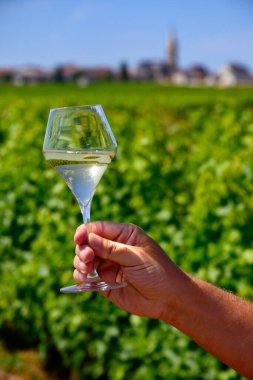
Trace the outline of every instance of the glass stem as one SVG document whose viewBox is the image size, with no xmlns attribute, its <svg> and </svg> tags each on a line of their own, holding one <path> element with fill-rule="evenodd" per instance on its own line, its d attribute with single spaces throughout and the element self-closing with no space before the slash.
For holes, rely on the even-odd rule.
<svg viewBox="0 0 253 380">
<path fill-rule="evenodd" d="M 85 205 L 81 204 L 80 205 L 82 215 L 84 224 L 86 224 L 90 222 L 90 215 L 91 203 L 91 199 L 88 204 Z M 95 269 L 87 275 L 87 280 L 91 282 L 96 282 L 100 281 L 100 278 L 96 269 Z"/>
</svg>

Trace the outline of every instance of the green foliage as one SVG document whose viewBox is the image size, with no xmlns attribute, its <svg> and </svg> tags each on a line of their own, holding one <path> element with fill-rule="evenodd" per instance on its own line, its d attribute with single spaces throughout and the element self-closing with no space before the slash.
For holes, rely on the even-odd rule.
<svg viewBox="0 0 253 380">
<path fill-rule="evenodd" d="M 253 264 L 253 241 L 252 236 L 253 210 L 253 95 L 248 89 L 233 89 L 229 90 L 169 88 L 152 84 L 111 84 L 95 84 L 84 89 L 71 86 L 0 87 L 0 152 L 1 160 L 0 183 L 0 232 L 1 236 L 0 253 L 0 329 L 2 340 L 10 346 L 37 347 L 44 359 L 66 369 L 76 369 L 82 379 L 147 380 L 160 379 L 240 379 L 239 375 L 216 360 L 182 334 L 164 323 L 127 314 L 97 294 L 59 295 L 59 288 L 72 283 L 73 235 L 76 228 L 81 222 L 81 216 L 76 202 L 64 183 L 46 164 L 41 151 L 49 109 L 58 106 L 102 103 L 119 145 L 117 156 L 108 169 L 98 187 L 92 206 L 92 218 L 136 223 L 144 228 L 182 268 L 193 274 L 247 298 L 253 300 L 252 268 Z"/>
</svg>

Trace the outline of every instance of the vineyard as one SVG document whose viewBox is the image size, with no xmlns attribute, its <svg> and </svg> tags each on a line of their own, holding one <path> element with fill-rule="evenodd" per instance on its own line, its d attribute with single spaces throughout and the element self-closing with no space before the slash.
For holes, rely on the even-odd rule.
<svg viewBox="0 0 253 380">
<path fill-rule="evenodd" d="M 50 108 L 87 104 L 102 104 L 118 143 L 117 155 L 103 176 L 92 202 L 91 220 L 107 220 L 136 223 L 158 242 L 176 263 L 189 273 L 253 301 L 253 89 L 177 88 L 147 83 L 97 83 L 81 89 L 73 85 L 0 86 L 0 267 L 0 347 L 6 348 L 11 355 L 19 350 L 35 350 L 48 371 L 60 379 L 137 380 L 191 379 L 212 380 L 241 379 L 239 375 L 208 354 L 181 333 L 162 322 L 130 315 L 111 304 L 99 294 L 61 295 L 58 288 L 74 283 L 72 277 L 74 249 L 73 234 L 82 219 L 77 203 L 63 181 L 46 163 L 42 154 L 42 144 Z M 0 348 L 0 369 L 12 371 L 11 360 L 2 360 Z"/>
</svg>

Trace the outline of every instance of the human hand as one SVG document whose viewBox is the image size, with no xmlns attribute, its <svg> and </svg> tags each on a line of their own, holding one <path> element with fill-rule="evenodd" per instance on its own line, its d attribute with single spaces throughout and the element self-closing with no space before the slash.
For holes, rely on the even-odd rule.
<svg viewBox="0 0 253 380">
<path fill-rule="evenodd" d="M 168 305 L 176 296 L 178 283 L 184 274 L 169 258 L 157 243 L 152 239 L 140 228 L 132 224 L 105 222 L 93 222 L 86 225 L 81 225 L 77 230 L 75 235 L 76 249 L 74 278 L 78 283 L 85 282 L 87 274 L 93 270 L 94 265 L 97 269 L 102 280 L 111 282 L 118 281 L 127 281 L 127 287 L 113 290 L 100 292 L 117 305 L 131 313 L 152 318 L 162 318 L 165 309 Z"/>
<path fill-rule="evenodd" d="M 184 333 L 213 355 L 249 379 L 253 379 L 252 351 L 253 347 L 252 333 L 253 329 L 252 317 L 253 307 L 251 303 L 237 297 L 206 282 L 193 277 L 184 272 L 173 263 L 157 243 L 153 240 L 140 228 L 131 224 L 104 222 L 93 222 L 86 225 L 81 225 L 77 230 L 75 235 L 76 249 L 74 278 L 78 282 L 84 282 L 87 274 L 96 267 L 102 280 L 111 282 L 118 281 L 126 281 L 128 287 L 100 292 L 117 305 L 131 313 L 151 318 L 159 318 L 172 325 Z"/>
</svg>

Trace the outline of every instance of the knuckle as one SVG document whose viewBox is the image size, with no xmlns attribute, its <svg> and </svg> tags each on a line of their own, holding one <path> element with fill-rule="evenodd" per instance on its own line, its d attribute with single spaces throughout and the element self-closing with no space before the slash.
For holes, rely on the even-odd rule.
<svg viewBox="0 0 253 380">
<path fill-rule="evenodd" d="M 79 272 L 76 270 L 74 270 L 73 274 L 73 278 L 76 279 L 74 280 L 78 282 L 79 280 Z"/>
<path fill-rule="evenodd" d="M 108 254 L 109 256 L 114 255 L 117 251 L 117 243 L 112 241 L 113 242 L 108 241 Z"/>
<path fill-rule="evenodd" d="M 94 260 L 94 253 L 92 249 L 90 247 L 86 246 L 81 248 L 80 249 L 77 254 L 77 255 L 82 262 L 87 263 L 93 260 Z"/>
<path fill-rule="evenodd" d="M 75 256 L 73 260 L 73 266 L 76 267 L 77 267 L 79 259 L 78 256 Z"/>
<path fill-rule="evenodd" d="M 86 273 L 86 264 L 80 260 L 78 256 L 75 256 L 73 263 L 74 267 L 80 272 L 82 273 Z"/>
<path fill-rule="evenodd" d="M 88 247 L 88 249 L 86 251 L 84 258 L 83 258 L 86 263 L 88 263 L 94 260 L 95 256 L 95 255 L 92 249 Z"/>
<path fill-rule="evenodd" d="M 86 280 L 86 275 L 82 273 L 77 270 L 75 270 L 73 274 L 73 276 L 76 282 L 82 282 Z"/>
</svg>

